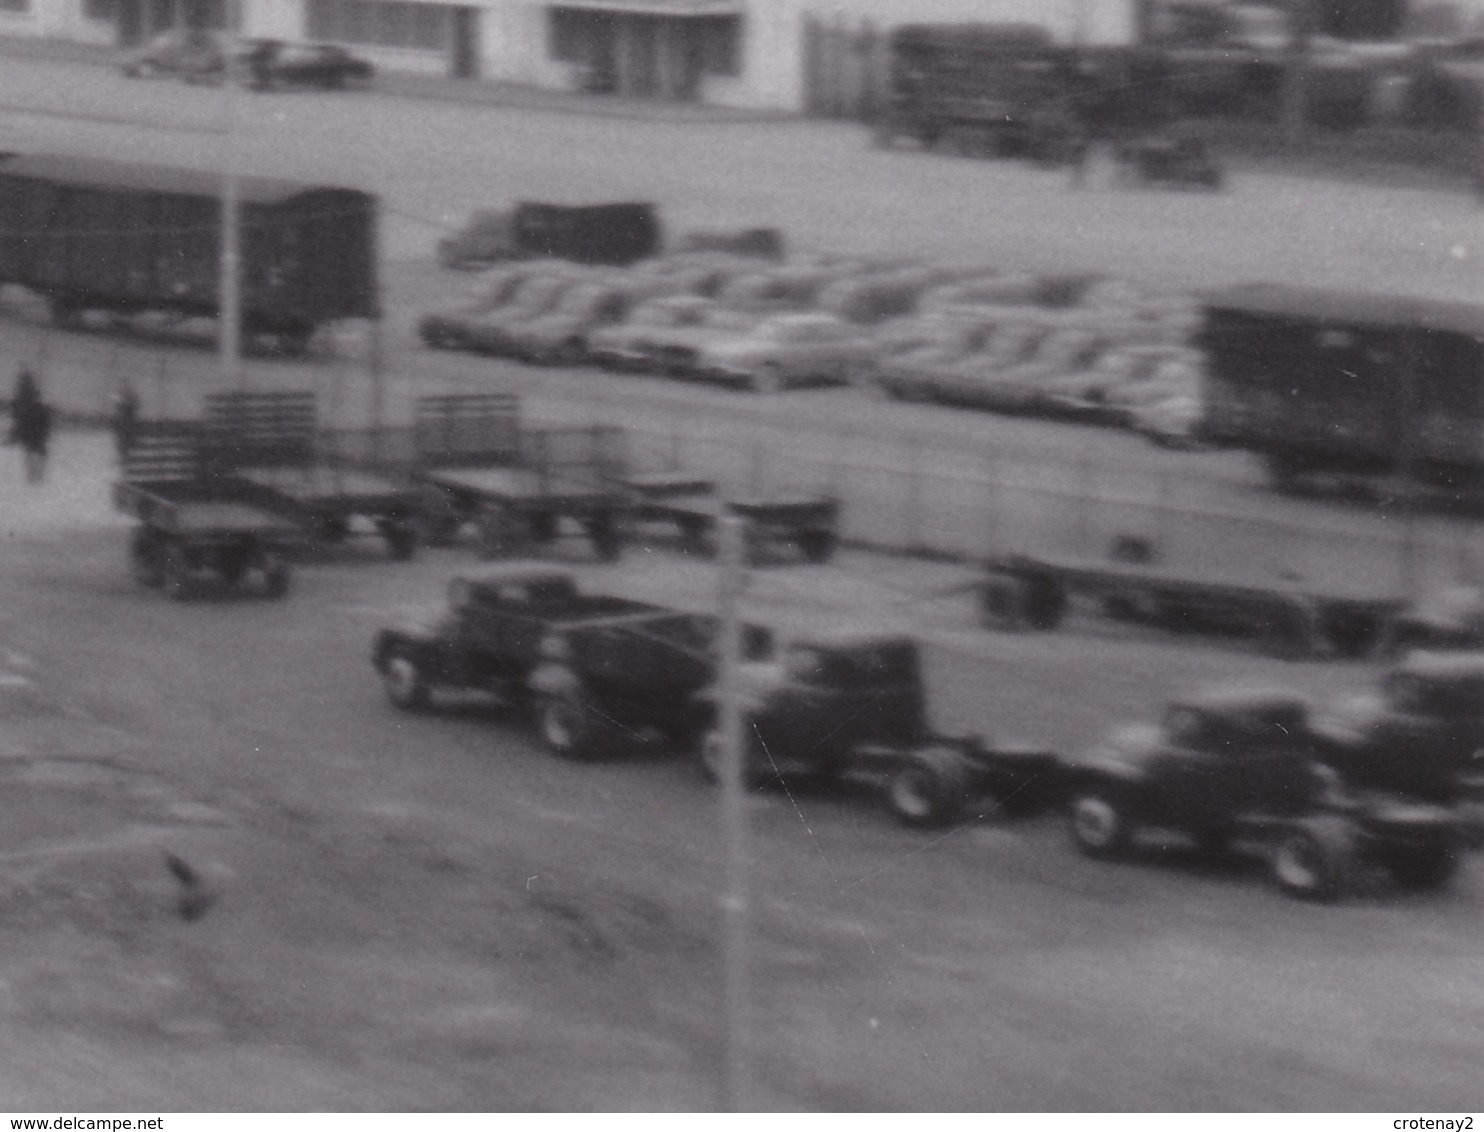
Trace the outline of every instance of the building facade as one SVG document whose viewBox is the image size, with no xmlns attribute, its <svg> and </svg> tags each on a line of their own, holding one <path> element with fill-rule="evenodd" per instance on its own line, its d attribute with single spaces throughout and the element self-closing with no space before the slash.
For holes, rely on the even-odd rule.
<svg viewBox="0 0 1484 1132">
<path fill-rule="evenodd" d="M 632 97 L 695 101 L 724 106 L 797 111 L 805 106 L 804 27 L 806 20 L 869 25 L 883 32 L 900 23 L 951 20 L 1040 22 L 1066 42 L 1130 42 L 1137 0 L 825 0 L 469 0 L 240 0 L 242 35 L 342 43 L 384 68 Z M 224 27 L 226 0 L 0 0 L 0 34 L 48 36 L 96 43 L 135 44 L 173 27 Z"/>
</svg>

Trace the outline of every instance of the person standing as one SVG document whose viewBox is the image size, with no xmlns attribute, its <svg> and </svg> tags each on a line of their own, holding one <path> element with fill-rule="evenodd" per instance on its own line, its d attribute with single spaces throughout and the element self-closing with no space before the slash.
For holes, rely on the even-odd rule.
<svg viewBox="0 0 1484 1132">
<path fill-rule="evenodd" d="M 11 404 L 12 425 L 9 440 L 22 448 L 27 481 L 34 484 L 44 480 L 53 421 L 53 410 L 43 400 L 35 378 L 28 369 L 23 367 L 20 371 Z"/>
</svg>

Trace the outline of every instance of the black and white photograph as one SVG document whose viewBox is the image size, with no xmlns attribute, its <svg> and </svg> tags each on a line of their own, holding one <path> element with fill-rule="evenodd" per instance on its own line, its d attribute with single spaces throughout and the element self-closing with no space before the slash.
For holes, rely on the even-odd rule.
<svg viewBox="0 0 1484 1132">
<path fill-rule="evenodd" d="M 1348 1114 L 1357 1127 L 1469 1129 L 1484 1100 L 1484 0 L 0 0 L 0 1067 L 0 1114 L 118 1114 L 159 1130 L 176 1114 L 922 1113 L 927 1114 Z"/>
</svg>

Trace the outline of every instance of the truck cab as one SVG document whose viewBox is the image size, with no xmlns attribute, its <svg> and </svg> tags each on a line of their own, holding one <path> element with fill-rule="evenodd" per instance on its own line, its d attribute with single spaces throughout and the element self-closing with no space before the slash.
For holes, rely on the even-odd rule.
<svg viewBox="0 0 1484 1132">
<path fill-rule="evenodd" d="M 1322 728 L 1324 759 L 1356 784 L 1440 802 L 1484 801 L 1484 652 L 1418 652 L 1399 660 L 1383 678 L 1378 691 L 1343 703 Z"/>
</svg>

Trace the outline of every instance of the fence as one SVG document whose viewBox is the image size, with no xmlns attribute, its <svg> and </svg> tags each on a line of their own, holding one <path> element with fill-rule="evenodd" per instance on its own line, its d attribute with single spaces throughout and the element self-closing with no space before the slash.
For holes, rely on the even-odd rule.
<svg viewBox="0 0 1484 1132">
<path fill-rule="evenodd" d="M 1008 552 L 1103 557 L 1117 538 L 1131 535 L 1147 540 L 1170 568 L 1253 582 L 1287 577 L 1345 594 L 1416 598 L 1455 584 L 1484 584 L 1484 525 L 1440 516 L 1385 513 L 1281 498 L 1250 482 L 1192 473 L 1189 467 L 1116 466 L 1091 453 L 1066 462 L 1038 461 L 1027 454 L 954 440 L 937 433 L 857 434 L 775 426 L 749 437 L 723 425 L 687 417 L 667 423 L 628 424 L 631 463 L 646 468 L 680 469 L 712 477 L 730 495 L 755 495 L 800 488 L 831 494 L 842 500 L 842 536 L 857 545 L 960 559 L 977 559 Z"/>
<path fill-rule="evenodd" d="M 1011 551 L 1100 557 L 1119 535 L 1148 538 L 1170 566 L 1259 580 L 1285 574 L 1348 591 L 1401 597 L 1425 594 L 1456 582 L 1484 583 L 1484 525 L 1455 518 L 1387 513 L 1286 499 L 1262 488 L 1256 468 L 1237 456 L 1209 461 L 1155 457 L 1090 427 L 1069 442 L 1064 428 L 1033 422 L 1007 422 L 972 412 L 934 414 L 931 421 L 911 406 L 875 414 L 838 396 L 786 395 L 789 413 L 779 414 L 776 399 L 741 397 L 713 402 L 651 394 L 598 375 L 580 395 L 558 393 L 535 372 L 511 370 L 497 388 L 521 393 L 523 420 L 562 425 L 618 425 L 626 431 L 631 461 L 644 468 L 677 468 L 711 477 L 729 494 L 759 494 L 799 487 L 830 493 L 842 500 L 843 537 L 859 545 L 964 559 Z M 156 356 L 99 338 L 60 340 L 44 360 L 46 395 L 72 416 L 104 418 L 113 394 L 127 381 L 140 397 L 142 417 L 197 414 L 203 376 L 214 372 L 214 357 L 176 349 Z M 335 358 L 307 377 L 296 367 L 253 367 L 253 388 L 317 386 L 320 420 L 341 428 L 381 417 L 402 427 L 361 439 L 370 452 L 394 460 L 417 398 L 433 392 L 496 392 L 487 377 L 440 378 L 414 371 L 388 379 L 384 404 L 352 358 Z M 34 339 L 23 333 L 0 343 L 0 366 L 37 361 Z"/>
</svg>

